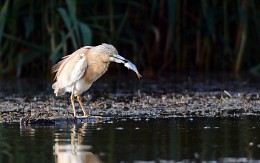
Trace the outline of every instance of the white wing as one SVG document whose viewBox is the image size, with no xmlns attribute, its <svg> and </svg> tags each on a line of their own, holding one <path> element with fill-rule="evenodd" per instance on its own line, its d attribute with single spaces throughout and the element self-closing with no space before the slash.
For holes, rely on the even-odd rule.
<svg viewBox="0 0 260 163">
<path fill-rule="evenodd" d="M 67 62 L 58 78 L 57 77 L 57 81 L 59 84 L 59 88 L 64 88 L 70 86 L 72 86 L 76 82 L 82 78 L 87 68 L 87 59 L 83 56 L 86 54 L 75 54 L 77 55 L 72 58 Z"/>
<path fill-rule="evenodd" d="M 79 54 L 81 55 L 81 59 L 77 62 L 73 70 L 72 69 L 70 80 L 71 80 L 70 83 L 73 84 L 77 81 L 82 78 L 86 70 L 87 66 L 87 61 L 85 57 L 84 58 L 84 54 Z"/>
</svg>

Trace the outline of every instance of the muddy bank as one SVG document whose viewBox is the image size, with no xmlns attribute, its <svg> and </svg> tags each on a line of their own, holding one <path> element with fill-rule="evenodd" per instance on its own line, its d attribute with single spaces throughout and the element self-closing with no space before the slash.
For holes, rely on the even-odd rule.
<svg viewBox="0 0 260 163">
<path fill-rule="evenodd" d="M 109 80 L 103 79 L 98 80 L 88 92 L 84 93 L 82 97 L 84 105 L 90 115 L 97 115 L 105 117 L 153 118 L 184 117 L 224 117 L 229 116 L 234 117 L 245 115 L 260 115 L 260 91 L 258 81 L 246 79 L 226 82 L 215 80 L 189 81 L 191 79 L 183 80 L 164 79 L 152 80 L 143 79 L 139 81 L 137 80 L 130 81 L 124 80 L 116 80 L 112 78 Z M 19 87 L 22 91 L 16 93 L 15 84 L 11 87 L 12 83 L 5 84 L 9 86 L 4 87 L 1 81 L 2 87 L 0 94 L 0 122 L 18 122 L 20 118 L 30 114 L 35 118 L 71 117 L 72 110 L 68 94 L 61 97 L 55 97 L 52 92 L 50 83 L 39 84 L 41 90 L 33 88 L 30 82 Z M 77 102 L 76 105 L 79 115 L 83 115 Z"/>
<path fill-rule="evenodd" d="M 94 100 L 90 100 L 83 96 L 84 103 L 90 115 L 97 115 L 107 117 L 146 117 L 150 118 L 169 117 L 174 117 L 215 116 L 229 116 L 252 115 L 260 115 L 260 102 L 258 93 L 240 94 L 242 93 L 231 94 L 232 97 L 221 92 L 207 93 L 198 92 L 185 94 L 177 93 L 167 94 L 159 96 L 148 95 L 144 94 L 136 95 L 123 94 L 119 95 L 111 94 L 98 98 Z M 66 98 L 58 98 L 50 95 L 45 97 L 34 97 L 30 99 L 21 97 L 2 97 L 0 103 L 0 118 L 1 122 L 6 121 L 16 121 L 27 114 L 32 114 L 36 118 L 58 117 L 65 116 L 71 116 L 72 111 L 68 95 Z M 78 114 L 81 115 L 82 113 L 77 103 L 75 104 L 78 109 Z"/>
</svg>

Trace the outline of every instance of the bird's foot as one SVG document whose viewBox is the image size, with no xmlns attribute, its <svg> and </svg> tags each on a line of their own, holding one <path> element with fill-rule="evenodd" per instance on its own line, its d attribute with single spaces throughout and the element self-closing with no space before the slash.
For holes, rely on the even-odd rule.
<svg viewBox="0 0 260 163">
<path fill-rule="evenodd" d="M 83 117 L 87 118 L 85 117 L 88 117 L 88 115 L 84 113 L 83 116 Z"/>
<path fill-rule="evenodd" d="M 82 115 L 84 116 L 77 116 L 74 118 L 88 118 L 90 116 L 86 115 Z"/>
<path fill-rule="evenodd" d="M 78 117 L 76 112 L 74 112 L 73 115 L 74 118 L 77 118 Z"/>
<path fill-rule="evenodd" d="M 104 118 L 101 116 L 91 116 L 91 117 L 102 120 Z"/>
</svg>

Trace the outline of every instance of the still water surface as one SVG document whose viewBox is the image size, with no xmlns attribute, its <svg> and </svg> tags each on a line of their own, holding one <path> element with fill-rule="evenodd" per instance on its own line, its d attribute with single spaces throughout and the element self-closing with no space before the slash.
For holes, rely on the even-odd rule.
<svg viewBox="0 0 260 163">
<path fill-rule="evenodd" d="M 0 162 L 35 163 L 57 162 L 61 163 L 74 162 L 106 162 L 110 163 L 125 162 L 172 162 L 176 161 L 185 162 L 217 161 L 224 162 L 243 162 L 256 161 L 260 160 L 260 118 L 247 116 L 240 118 L 179 118 L 157 119 L 114 119 L 108 122 L 95 124 L 65 125 L 61 126 L 41 126 L 21 127 L 17 124 L 0 124 Z"/>
</svg>

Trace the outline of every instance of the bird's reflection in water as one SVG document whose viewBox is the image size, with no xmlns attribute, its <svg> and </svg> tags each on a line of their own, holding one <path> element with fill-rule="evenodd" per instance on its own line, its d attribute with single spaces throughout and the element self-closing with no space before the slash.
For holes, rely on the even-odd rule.
<svg viewBox="0 0 260 163">
<path fill-rule="evenodd" d="M 35 135 L 35 129 L 30 127 L 31 126 L 20 125 L 20 136 L 29 136 L 34 137 Z"/>
<path fill-rule="evenodd" d="M 81 127 L 77 133 L 76 129 L 76 125 L 75 124 L 71 130 L 71 143 L 69 144 L 63 142 L 59 142 L 59 138 L 57 139 L 53 148 L 54 148 L 54 154 L 56 157 L 56 163 L 101 163 L 101 162 L 98 157 L 91 152 L 87 151 L 90 150 L 91 146 L 82 144 L 83 138 L 85 135 L 85 130 L 87 126 L 87 125 L 85 122 L 82 127 Z"/>
</svg>

